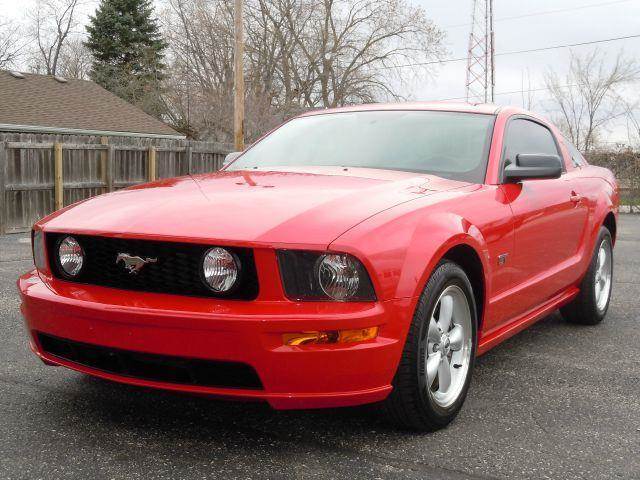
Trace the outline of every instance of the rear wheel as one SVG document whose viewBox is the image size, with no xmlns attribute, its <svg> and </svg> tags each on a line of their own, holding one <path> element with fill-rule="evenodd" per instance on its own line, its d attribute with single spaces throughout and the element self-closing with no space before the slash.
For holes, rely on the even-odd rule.
<svg viewBox="0 0 640 480">
<path fill-rule="evenodd" d="M 444 427 L 454 419 L 463 404 L 469 385 L 475 357 L 477 320 L 475 304 L 471 285 L 465 272 L 455 263 L 444 260 L 436 267 L 421 296 L 408 334 L 400 364 L 393 382 L 394 389 L 383 405 L 391 421 L 401 427 L 419 430 L 435 430 Z"/>
<path fill-rule="evenodd" d="M 604 318 L 608 309 L 612 292 L 613 260 L 612 238 L 608 229 L 603 226 L 600 230 L 590 265 L 580 286 L 580 293 L 572 302 L 561 309 L 561 313 L 566 320 L 576 324 L 594 325 L 601 322 Z"/>
</svg>

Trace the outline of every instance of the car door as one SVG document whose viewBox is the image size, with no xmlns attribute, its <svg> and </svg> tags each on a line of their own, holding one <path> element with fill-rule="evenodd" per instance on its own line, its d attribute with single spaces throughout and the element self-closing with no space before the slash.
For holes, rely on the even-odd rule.
<svg viewBox="0 0 640 480">
<path fill-rule="evenodd" d="M 579 259 L 579 250 L 587 219 L 587 208 L 581 197 L 575 176 L 568 173 L 559 143 L 550 129 L 543 124 L 529 117 L 517 116 L 509 120 L 505 133 L 502 168 L 515 161 L 517 154 L 536 154 L 557 155 L 563 160 L 564 172 L 560 178 L 527 180 L 516 183 L 501 183 L 514 216 L 514 257 L 510 260 L 513 283 L 513 314 L 522 314 L 544 303 L 569 286 L 575 275 L 572 271 Z"/>
</svg>

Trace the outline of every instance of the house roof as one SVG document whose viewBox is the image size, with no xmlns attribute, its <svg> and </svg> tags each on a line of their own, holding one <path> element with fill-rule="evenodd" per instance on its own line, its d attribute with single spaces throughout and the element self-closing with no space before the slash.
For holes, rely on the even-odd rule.
<svg viewBox="0 0 640 480">
<path fill-rule="evenodd" d="M 62 79 L 58 77 L 25 73 L 21 74 L 0 70 L 0 131 L 8 131 L 100 135 L 113 135 L 172 138 L 184 138 L 177 131 L 91 81 L 74 79 Z"/>
</svg>

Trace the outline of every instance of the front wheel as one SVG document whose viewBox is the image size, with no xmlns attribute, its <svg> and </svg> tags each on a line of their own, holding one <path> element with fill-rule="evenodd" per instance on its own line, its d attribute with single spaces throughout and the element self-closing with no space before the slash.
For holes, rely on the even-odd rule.
<svg viewBox="0 0 640 480">
<path fill-rule="evenodd" d="M 384 408 L 391 421 L 401 427 L 425 431 L 443 428 L 453 420 L 463 404 L 469 385 L 475 357 L 476 345 L 477 314 L 472 288 L 466 274 L 457 264 L 444 260 L 436 267 L 420 297 L 409 331 L 398 370 L 393 381 L 393 390 L 385 402 Z"/>
<path fill-rule="evenodd" d="M 588 269 L 580 285 L 580 294 L 570 303 L 561 309 L 561 313 L 566 320 L 573 323 L 589 325 L 599 324 L 604 318 L 608 309 L 612 292 L 613 260 L 612 238 L 608 229 L 603 226 L 600 230 L 593 255 Z"/>
</svg>

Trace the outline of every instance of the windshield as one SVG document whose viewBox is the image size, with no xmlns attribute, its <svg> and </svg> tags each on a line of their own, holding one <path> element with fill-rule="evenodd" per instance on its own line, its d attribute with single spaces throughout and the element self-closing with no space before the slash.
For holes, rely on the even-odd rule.
<svg viewBox="0 0 640 480">
<path fill-rule="evenodd" d="M 484 181 L 491 132 L 495 116 L 489 115 L 453 112 L 426 111 L 366 111 L 315 115 L 293 119 L 256 144 L 229 166 L 229 170 L 252 169 L 267 169 L 271 167 L 332 166 L 357 167 L 398 170 L 432 174 L 451 179 L 480 183 Z"/>
</svg>

